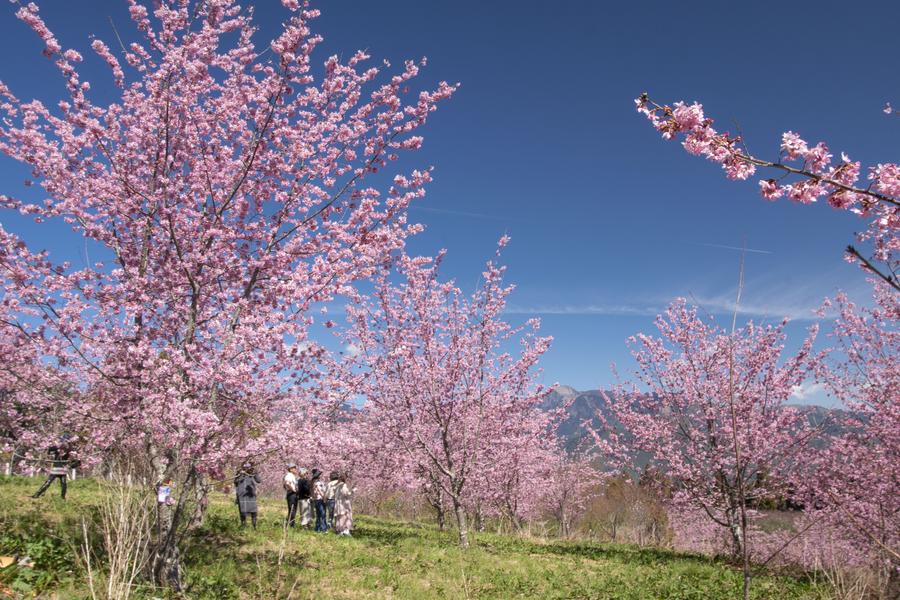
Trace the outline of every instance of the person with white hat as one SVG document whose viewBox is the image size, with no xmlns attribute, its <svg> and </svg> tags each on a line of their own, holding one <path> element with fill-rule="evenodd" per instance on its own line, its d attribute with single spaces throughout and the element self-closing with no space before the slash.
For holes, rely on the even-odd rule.
<svg viewBox="0 0 900 600">
<path fill-rule="evenodd" d="M 286 522 L 289 527 L 294 527 L 297 507 L 298 495 L 297 465 L 292 462 L 287 464 L 287 471 L 283 479 L 283 486 L 286 493 L 286 499 L 288 510 Z"/>
</svg>

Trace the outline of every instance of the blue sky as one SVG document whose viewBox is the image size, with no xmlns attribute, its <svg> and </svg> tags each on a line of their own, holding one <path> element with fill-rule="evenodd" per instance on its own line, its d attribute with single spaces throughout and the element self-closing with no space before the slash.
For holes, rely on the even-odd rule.
<svg viewBox="0 0 900 600">
<path fill-rule="evenodd" d="M 457 96 L 443 105 L 425 131 L 426 143 L 414 163 L 436 168 L 428 195 L 411 214 L 428 228 L 410 244 L 413 252 L 427 254 L 448 248 L 445 272 L 470 288 L 501 234 L 513 237 L 504 255 L 517 290 L 511 300 L 511 319 L 537 315 L 556 342 L 544 361 L 544 380 L 586 389 L 609 385 L 611 361 L 627 372 L 626 336 L 651 329 L 653 316 L 675 296 L 688 296 L 725 321 L 736 286 L 740 253 L 722 246 L 746 246 L 760 251 L 747 254 L 745 305 L 752 318 L 772 321 L 790 315 L 793 345 L 799 342 L 814 307 L 839 287 L 864 300 L 867 286 L 860 270 L 842 261 L 842 250 L 864 223 L 824 205 L 808 207 L 761 201 L 754 182 L 727 182 L 717 166 L 686 154 L 677 144 L 664 142 L 634 110 L 632 99 L 646 89 L 657 101 L 700 100 L 721 129 L 742 129 L 752 152 L 775 158 L 781 132 L 794 129 L 811 142 L 826 140 L 834 154 L 844 151 L 865 164 L 898 160 L 893 142 L 900 124 L 880 112 L 885 100 L 900 102 L 900 82 L 896 76 L 898 3 L 807 2 L 649 2 L 637 3 L 492 1 L 439 2 L 331 0 L 313 3 L 324 10 L 313 29 L 326 37 L 318 58 L 367 48 L 376 60 L 429 57 L 424 80 L 462 82 Z M 34 35 L 13 17 L 14 5 L 0 8 L 0 77 L 20 96 L 56 97 L 59 84 Z M 125 2 L 83 0 L 77 3 L 47 2 L 41 12 L 64 44 L 89 54 L 89 34 L 112 40 L 108 16 L 126 25 Z M 0 221 L 35 247 L 48 248 L 59 257 L 75 258 L 85 250 L 59 227 L 37 229 L 22 218 L 4 213 Z M 285 16 L 278 2 L 256 3 L 265 38 Z M 22 170 L 0 159 L 1 192 L 19 193 Z M 95 89 L 108 85 L 109 77 L 97 69 Z"/>
</svg>

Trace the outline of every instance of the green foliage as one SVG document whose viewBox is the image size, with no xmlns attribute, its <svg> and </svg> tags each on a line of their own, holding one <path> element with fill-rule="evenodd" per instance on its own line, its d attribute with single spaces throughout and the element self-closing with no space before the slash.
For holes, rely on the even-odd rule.
<svg viewBox="0 0 900 600">
<path fill-rule="evenodd" d="M 190 534 L 183 547 L 187 599 L 339 599 L 386 598 L 416 600 L 439 599 L 504 599 L 508 598 L 642 600 L 650 598 L 688 600 L 732 599 L 741 595 L 741 573 L 712 559 L 629 545 L 547 540 L 482 533 L 474 535 L 473 547 L 467 551 L 457 548 L 455 531 L 442 532 L 433 526 L 366 517 L 358 517 L 353 537 L 349 538 L 303 530 L 284 531 L 282 501 L 261 499 L 259 530 L 240 529 L 237 512 L 230 496 L 214 494 L 208 516 L 203 526 Z M 98 499 L 97 485 L 79 480 L 72 485 L 67 503 L 46 497 L 36 501 L 24 499 L 40 481 L 1 479 L 0 484 L 0 554 L 31 552 L 36 565 L 32 570 L 5 569 L 1 581 L 19 597 L 54 590 L 61 599 L 86 597 L 85 579 L 76 562 L 75 545 L 80 542 L 80 517 L 90 515 Z M 808 599 L 827 598 L 802 579 L 762 576 L 754 580 L 752 598 Z M 142 587 L 137 598 L 176 598 L 168 592 Z"/>
<path fill-rule="evenodd" d="M 189 578 L 187 585 L 187 595 L 198 600 L 238 600 L 240 596 L 239 590 L 233 581 L 230 580 L 227 573 L 220 572 L 216 572 L 212 575 L 202 575 Z"/>
<path fill-rule="evenodd" d="M 0 555 L 14 557 L 18 562 L 0 571 L 0 583 L 8 586 L 19 595 L 37 594 L 54 587 L 61 582 L 72 578 L 76 569 L 76 561 L 70 533 L 63 527 L 55 527 L 43 519 L 38 511 L 24 510 L 16 517 L 5 511 L 0 514 Z M 17 502 L 18 507 L 22 508 L 22 502 Z"/>
</svg>

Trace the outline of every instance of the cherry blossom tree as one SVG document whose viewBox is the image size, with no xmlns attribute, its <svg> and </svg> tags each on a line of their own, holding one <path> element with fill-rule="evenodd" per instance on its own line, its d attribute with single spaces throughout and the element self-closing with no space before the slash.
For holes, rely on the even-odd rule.
<svg viewBox="0 0 900 600">
<path fill-rule="evenodd" d="M 61 433 L 55 409 L 59 407 L 71 392 L 71 387 L 68 382 L 56 377 L 56 373 L 51 366 L 41 366 L 36 349 L 25 333 L 12 326 L 11 310 L 13 306 L 9 297 L 2 297 L 0 301 L 0 453 L 9 455 L 10 467 L 13 471 L 22 458 L 29 458 L 29 448 L 43 448 L 56 442 Z M 0 238 L 5 233 L 0 229 Z M 0 244 L 0 254 L 4 251 Z"/>
<path fill-rule="evenodd" d="M 900 482 L 894 465 L 900 463 L 900 449 L 896 437 L 899 410 L 896 373 L 900 373 L 900 353 L 897 340 L 900 252 L 900 166 L 890 161 L 868 167 L 866 177 L 869 183 L 862 185 L 862 165 L 842 152 L 840 161 L 836 162 L 824 141 L 811 146 L 797 132 L 784 132 L 778 160 L 760 159 L 747 151 L 740 137 L 716 131 L 699 103 L 659 105 L 644 94 L 636 100 L 637 108 L 666 139 L 681 139 L 685 150 L 721 164 L 730 179 L 747 179 L 760 167 L 778 176 L 758 181 L 763 198 L 773 201 L 783 197 L 808 205 L 823 197 L 835 209 L 850 211 L 868 221 L 868 228 L 858 236 L 861 241 L 873 243 L 873 255 L 869 258 L 852 246 L 847 247 L 848 257 L 873 275 L 874 308 L 858 308 L 844 295 L 839 295 L 834 304 L 839 312 L 832 334 L 837 343 L 816 376 L 848 409 L 843 436 L 831 442 L 826 451 L 819 454 L 805 484 L 814 498 L 809 502 L 832 514 L 831 525 L 843 530 L 846 536 L 868 546 L 870 553 L 887 565 L 889 596 L 900 594 L 900 569 L 896 533 Z M 887 105 L 884 112 L 893 116 L 897 112 Z"/>
<path fill-rule="evenodd" d="M 518 530 L 546 515 L 549 506 L 556 506 L 561 475 L 570 471 L 571 465 L 579 462 L 568 455 L 558 434 L 558 429 L 567 414 L 571 402 L 564 402 L 555 407 L 541 406 L 540 410 L 510 411 L 502 415 L 504 421 L 501 428 L 493 435 L 490 451 L 481 454 L 481 465 L 474 469 L 470 483 L 471 513 L 476 514 L 476 521 L 483 521 L 485 517 L 494 518 Z M 573 485 L 569 491 L 570 496 L 583 488 Z M 586 479 L 597 479 L 595 473 Z"/>
<path fill-rule="evenodd" d="M 313 62 L 312 54 L 322 38 L 309 30 L 317 12 L 298 0 L 283 0 L 287 20 L 273 41 L 259 47 L 251 11 L 230 0 L 162 0 L 149 8 L 137 0 L 127 0 L 138 39 L 111 47 L 97 38 L 90 46 L 109 68 L 118 95 L 107 106 L 91 100 L 91 85 L 80 74 L 81 52 L 63 47 L 32 2 L 15 14 L 37 34 L 65 84 L 66 94 L 55 106 L 21 99 L 0 83 L 0 152 L 30 168 L 32 181 L 44 190 L 41 202 L 1 195 L 0 205 L 42 221 L 62 220 L 113 258 L 78 269 L 19 243 L 12 234 L 4 233 L 3 294 L 9 314 L 2 326 L 18 330 L 81 393 L 68 410 L 95 450 L 130 444 L 142 452 L 157 478 L 175 478 L 177 503 L 159 523 L 152 570 L 158 582 L 180 587 L 177 541 L 190 494 L 207 475 L 220 473 L 249 444 L 265 446 L 279 419 L 309 402 L 329 403 L 317 381 L 322 350 L 309 340 L 314 307 L 384 265 L 418 227 L 406 223 L 406 209 L 430 179 L 429 170 L 398 174 L 380 190 L 372 176 L 423 143 L 416 131 L 455 87 L 445 83 L 407 99 L 422 63 L 409 62 L 384 80 L 365 52 Z"/>
<path fill-rule="evenodd" d="M 529 417 L 540 419 L 538 405 L 549 390 L 534 384 L 536 362 L 549 346 L 550 338 L 537 336 L 538 322 L 530 319 L 523 327 L 514 327 L 502 320 L 502 311 L 513 288 L 503 284 L 504 268 L 489 261 L 478 289 L 468 297 L 452 282 L 442 282 L 437 276 L 443 253 L 435 259 L 403 257 L 398 264 L 402 282 L 392 286 L 386 273 L 380 277 L 373 300 L 358 295 L 348 307 L 346 342 L 359 349 L 358 363 L 369 374 L 364 389 L 367 410 L 395 440 L 397 446 L 410 456 L 420 473 L 438 474 L 437 481 L 455 512 L 460 546 L 468 546 L 467 506 L 473 506 L 470 487 L 483 465 L 490 462 L 504 440 L 517 439 Z M 517 356 L 505 349 L 517 341 L 521 345 Z"/>
<path fill-rule="evenodd" d="M 598 443 L 620 462 L 610 461 L 613 466 L 633 465 L 641 452 L 675 484 L 670 503 L 678 510 L 701 510 L 710 521 L 729 532 L 733 557 L 745 561 L 745 593 L 749 584 L 749 567 L 746 563 L 750 514 L 746 505 L 755 499 L 787 493 L 797 460 L 816 433 L 800 410 L 786 405 L 795 387 L 805 380 L 815 363 L 810 350 L 816 331 L 814 326 L 798 353 L 783 359 L 784 324 L 762 327 L 751 323 L 730 332 L 700 318 L 696 310 L 679 298 L 656 321 L 659 337 L 640 334 L 629 340 L 638 367 L 637 382 L 608 397 L 611 416 L 597 415 L 603 426 L 591 430 Z"/>
<path fill-rule="evenodd" d="M 548 464 L 542 494 L 539 500 L 544 510 L 549 510 L 559 524 L 559 533 L 563 538 L 571 535 L 574 524 L 580 515 L 583 515 L 596 493 L 599 485 L 604 479 L 603 475 L 592 463 L 589 457 L 576 454 L 571 456 L 563 452 L 558 452 Z"/>
<path fill-rule="evenodd" d="M 846 432 L 816 459 L 810 478 L 813 487 L 811 504 L 821 506 L 832 526 L 837 526 L 847 539 L 876 558 L 887 574 L 885 587 L 888 598 L 900 594 L 900 402 L 900 298 L 885 285 L 876 286 L 876 305 L 868 308 L 858 307 L 843 294 L 834 300 L 839 316 L 830 335 L 836 342 L 835 349 L 819 371 L 818 377 L 847 409 L 843 425 Z"/>
</svg>

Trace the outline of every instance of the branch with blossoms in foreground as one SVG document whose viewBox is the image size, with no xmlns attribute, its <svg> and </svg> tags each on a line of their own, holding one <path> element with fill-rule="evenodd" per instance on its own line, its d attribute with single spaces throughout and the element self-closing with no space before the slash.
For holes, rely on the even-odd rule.
<svg viewBox="0 0 900 600">
<path fill-rule="evenodd" d="M 862 166 L 842 152 L 840 163 L 832 164 L 832 155 L 824 142 L 811 146 L 796 133 L 790 131 L 783 133 L 779 160 L 773 161 L 759 158 L 748 153 L 741 137 L 712 128 L 713 120 L 704 115 L 702 104 L 677 102 L 673 106 L 656 104 L 645 92 L 635 100 L 637 111 L 645 115 L 666 140 L 682 137 L 682 146 L 690 153 L 721 164 L 728 178 L 744 180 L 755 174 L 758 167 L 782 172 L 778 178 L 760 179 L 759 184 L 762 197 L 771 201 L 784 197 L 803 204 L 811 204 L 824 197 L 832 207 L 851 212 L 870 221 L 867 231 L 858 235 L 860 241 L 871 240 L 874 244 L 874 258 L 867 259 L 853 246 L 847 247 L 847 258 L 884 280 L 896 291 L 900 292 L 900 280 L 898 276 L 900 241 L 896 233 L 900 226 L 900 165 L 893 163 L 880 163 L 868 169 L 869 184 L 863 188 L 858 184 Z M 874 262 L 885 263 L 885 268 L 879 268 Z"/>
</svg>

